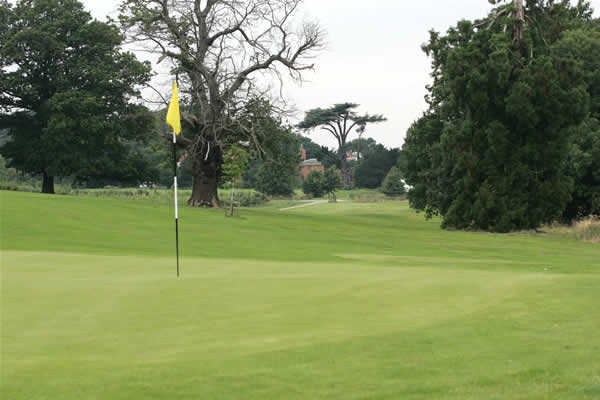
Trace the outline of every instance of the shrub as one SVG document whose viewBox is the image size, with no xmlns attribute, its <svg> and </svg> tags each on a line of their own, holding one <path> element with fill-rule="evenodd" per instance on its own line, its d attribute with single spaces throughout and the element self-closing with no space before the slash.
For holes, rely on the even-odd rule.
<svg viewBox="0 0 600 400">
<path fill-rule="evenodd" d="M 381 189 L 383 193 L 389 196 L 397 196 L 405 194 L 406 192 L 400 169 L 397 167 L 392 167 L 383 182 Z"/>
<path fill-rule="evenodd" d="M 337 201 L 335 191 L 340 188 L 343 184 L 342 176 L 340 171 L 334 167 L 329 167 L 331 168 L 326 169 L 323 175 L 322 188 L 323 192 L 327 193 L 331 201 L 335 202 Z"/>
<path fill-rule="evenodd" d="M 304 182 L 302 188 L 304 193 L 311 196 L 316 197 L 322 197 L 324 193 L 324 174 L 320 171 L 311 171 Z"/>
<path fill-rule="evenodd" d="M 276 160 L 266 160 L 259 168 L 256 178 L 256 189 L 261 192 L 271 196 L 290 196 L 294 193 L 293 185 L 295 176 L 297 173 L 297 165 L 293 164 L 294 168 L 290 170 L 286 163 Z"/>
</svg>

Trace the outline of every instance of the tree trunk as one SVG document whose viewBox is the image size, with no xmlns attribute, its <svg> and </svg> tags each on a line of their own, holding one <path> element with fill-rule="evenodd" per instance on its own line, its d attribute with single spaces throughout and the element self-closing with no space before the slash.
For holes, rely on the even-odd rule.
<svg viewBox="0 0 600 400">
<path fill-rule="evenodd" d="M 353 188 L 354 184 L 353 179 L 352 169 L 350 167 L 349 168 L 347 163 L 346 154 L 342 154 L 341 165 L 341 169 L 343 180 L 343 186 L 345 190 L 349 190 Z"/>
<path fill-rule="evenodd" d="M 523 33 L 525 17 L 523 4 L 523 0 L 514 0 L 515 11 L 514 20 L 514 34 L 513 39 L 516 43 L 520 43 L 523 39 Z"/>
<path fill-rule="evenodd" d="M 215 145 L 210 152 L 207 161 L 204 154 L 198 154 L 194 155 L 192 168 L 193 176 L 193 188 L 192 195 L 186 204 L 195 207 L 211 207 L 220 208 L 220 203 L 217 191 L 217 181 L 218 161 L 220 154 Z"/>
<path fill-rule="evenodd" d="M 49 194 L 55 194 L 54 183 L 54 176 L 49 176 L 45 171 L 43 174 L 42 193 Z"/>
<path fill-rule="evenodd" d="M 235 179 L 232 179 L 232 183 L 231 200 L 230 198 L 231 203 L 230 212 L 230 216 L 233 216 L 234 214 L 234 197 L 235 183 Z"/>
</svg>

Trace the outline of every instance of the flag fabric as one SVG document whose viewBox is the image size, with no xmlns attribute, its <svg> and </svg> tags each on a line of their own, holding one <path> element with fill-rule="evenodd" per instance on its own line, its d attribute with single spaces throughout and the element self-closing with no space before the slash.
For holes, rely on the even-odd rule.
<svg viewBox="0 0 600 400">
<path fill-rule="evenodd" d="M 166 123 L 172 127 L 174 132 L 177 136 L 181 131 L 181 120 L 180 116 L 179 103 L 177 83 L 173 81 L 173 91 L 170 103 L 169 104 L 166 120 Z"/>
</svg>

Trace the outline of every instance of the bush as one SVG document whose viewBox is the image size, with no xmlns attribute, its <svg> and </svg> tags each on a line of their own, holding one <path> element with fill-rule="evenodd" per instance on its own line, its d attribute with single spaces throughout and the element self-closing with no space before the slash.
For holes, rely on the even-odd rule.
<svg viewBox="0 0 600 400">
<path fill-rule="evenodd" d="M 324 193 L 324 174 L 320 171 L 311 171 L 304 182 L 302 188 L 304 193 L 311 196 L 316 197 L 322 197 Z"/>
<path fill-rule="evenodd" d="M 385 178 L 382 185 L 381 190 L 383 193 L 389 196 L 399 196 L 405 194 L 406 192 L 400 169 L 397 167 L 392 167 L 391 169 Z"/>
<path fill-rule="evenodd" d="M 259 168 L 256 178 L 256 189 L 264 194 L 272 196 L 291 196 L 294 191 L 293 185 L 295 176 L 297 173 L 297 168 L 296 163 L 291 171 L 285 162 L 281 162 L 276 160 L 266 160 Z"/>
<path fill-rule="evenodd" d="M 323 175 L 323 184 L 322 188 L 323 192 L 328 194 L 330 201 L 337 202 L 335 191 L 343 185 L 342 175 L 340 171 L 334 167 L 331 167 L 326 169 Z"/>
</svg>

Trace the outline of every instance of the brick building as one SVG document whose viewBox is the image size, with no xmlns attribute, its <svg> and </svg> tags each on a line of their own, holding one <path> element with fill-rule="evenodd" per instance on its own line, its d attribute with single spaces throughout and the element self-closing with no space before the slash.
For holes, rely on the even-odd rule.
<svg viewBox="0 0 600 400">
<path fill-rule="evenodd" d="M 301 146 L 300 153 L 302 161 L 300 165 L 300 175 L 303 180 L 307 180 L 306 179 L 308 175 L 311 171 L 324 171 L 324 165 L 316 159 L 306 159 L 307 155 L 305 150 L 303 146 Z"/>
</svg>

